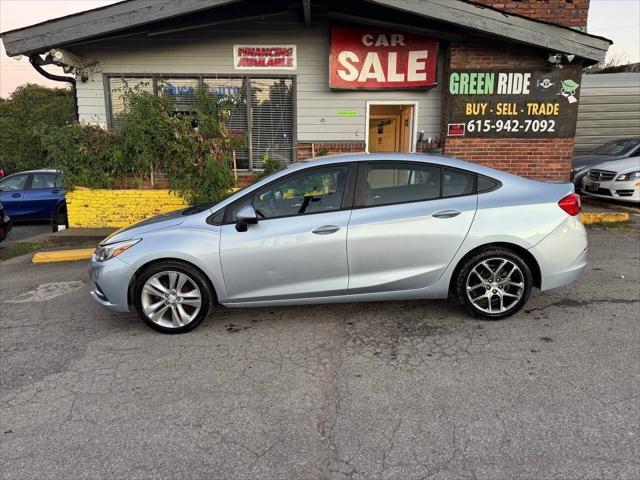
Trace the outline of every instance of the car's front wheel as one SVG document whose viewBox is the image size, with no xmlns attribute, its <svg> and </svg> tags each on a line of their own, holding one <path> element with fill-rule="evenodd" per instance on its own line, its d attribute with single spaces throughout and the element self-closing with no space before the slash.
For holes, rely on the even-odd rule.
<svg viewBox="0 0 640 480">
<path fill-rule="evenodd" d="M 481 251 L 467 259 L 459 270 L 456 283 L 456 290 L 458 299 L 473 316 L 488 319 L 501 319 L 514 314 L 524 306 L 530 295 L 533 283 L 531 271 L 526 262 L 515 253 L 510 250 L 499 248 L 489 248 Z"/>
<path fill-rule="evenodd" d="M 200 271 L 187 264 L 173 261 L 168 261 L 155 264 L 143 271 L 136 281 L 134 292 L 135 307 L 140 317 L 151 327 L 163 333 L 184 333 L 198 326 L 208 315 L 213 303 L 212 293 L 205 277 Z"/>
</svg>

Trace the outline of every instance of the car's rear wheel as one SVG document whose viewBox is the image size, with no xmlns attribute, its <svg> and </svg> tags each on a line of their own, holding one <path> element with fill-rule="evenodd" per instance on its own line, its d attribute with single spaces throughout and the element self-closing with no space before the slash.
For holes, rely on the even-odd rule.
<svg viewBox="0 0 640 480">
<path fill-rule="evenodd" d="M 134 291 L 135 307 L 140 317 L 151 327 L 163 333 L 184 333 L 198 326 L 208 315 L 213 303 L 212 293 L 205 277 L 200 271 L 187 264 L 171 261 L 156 264 L 143 271 L 137 280 Z"/>
<path fill-rule="evenodd" d="M 473 316 L 494 320 L 504 318 L 514 314 L 525 305 L 530 295 L 533 283 L 532 273 L 526 262 L 519 256 L 510 250 L 501 248 L 493 248 L 480 251 L 467 259 L 458 273 L 456 284 L 457 298 Z"/>
</svg>

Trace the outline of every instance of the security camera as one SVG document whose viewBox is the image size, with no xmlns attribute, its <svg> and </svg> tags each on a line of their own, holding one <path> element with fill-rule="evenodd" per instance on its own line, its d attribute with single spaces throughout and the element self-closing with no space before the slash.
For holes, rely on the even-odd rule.
<svg viewBox="0 0 640 480">
<path fill-rule="evenodd" d="M 557 65 L 561 64 L 562 60 L 562 54 L 560 53 L 550 53 L 548 57 L 547 62 L 552 64 Z"/>
</svg>

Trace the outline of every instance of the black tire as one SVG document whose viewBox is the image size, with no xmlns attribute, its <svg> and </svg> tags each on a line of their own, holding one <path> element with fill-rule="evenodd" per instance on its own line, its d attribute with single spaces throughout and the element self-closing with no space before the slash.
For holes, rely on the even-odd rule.
<svg viewBox="0 0 640 480">
<path fill-rule="evenodd" d="M 481 250 L 465 260 L 458 270 L 455 287 L 456 296 L 458 300 L 473 317 L 491 320 L 497 320 L 511 316 L 520 310 L 527 302 L 533 286 L 533 277 L 530 269 L 525 261 L 516 253 L 508 249 L 495 247 Z M 512 280 L 518 280 L 513 282 L 505 280 L 506 269 L 497 270 L 492 281 L 478 278 L 477 273 L 472 273 L 477 266 L 480 274 L 486 273 L 489 278 L 491 268 L 498 268 L 503 260 L 507 260 L 506 266 L 516 265 L 518 270 L 514 270 Z M 478 286 L 467 295 L 467 284 L 471 287 Z M 490 269 L 484 269 L 483 262 L 489 265 Z M 484 291 L 485 296 L 492 295 L 488 298 L 480 298 Z M 517 299 L 508 295 L 521 295 Z M 476 304 L 469 296 L 475 296 Z M 505 308 L 504 312 L 499 310 L 501 306 Z M 522 283 L 522 287 L 516 286 Z"/>
<path fill-rule="evenodd" d="M 195 328 L 209 315 L 214 303 L 214 295 L 207 279 L 201 271 L 186 263 L 170 260 L 164 262 L 156 263 L 144 270 L 137 278 L 133 290 L 133 298 L 136 310 L 141 319 L 150 327 L 160 332 L 168 334 L 178 334 L 187 332 Z M 198 288 L 200 296 L 201 302 L 200 310 L 190 322 L 180 326 L 167 327 L 160 324 L 150 318 L 145 311 L 143 304 L 143 289 L 148 280 L 163 272 L 176 272 L 187 276 L 192 283 Z"/>
<path fill-rule="evenodd" d="M 63 202 L 58 205 L 54 214 L 52 215 L 51 220 L 52 230 L 54 233 L 61 230 L 60 226 L 64 226 L 64 228 L 68 228 L 68 222 L 67 209 L 66 202 Z"/>
</svg>

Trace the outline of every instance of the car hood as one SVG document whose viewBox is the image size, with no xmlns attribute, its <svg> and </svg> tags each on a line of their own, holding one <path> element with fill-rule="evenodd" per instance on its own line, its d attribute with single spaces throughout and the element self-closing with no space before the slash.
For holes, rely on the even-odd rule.
<svg viewBox="0 0 640 480">
<path fill-rule="evenodd" d="M 572 165 L 573 168 L 591 166 L 595 164 L 618 159 L 624 157 L 605 155 L 581 155 L 573 158 Z"/>
<path fill-rule="evenodd" d="M 603 162 L 593 166 L 592 168 L 595 168 L 605 170 L 614 171 L 619 174 L 628 170 L 640 170 L 640 157 L 631 157 L 629 158 L 614 160 Z"/>
<path fill-rule="evenodd" d="M 102 241 L 100 244 L 107 244 L 131 239 L 148 232 L 152 231 L 176 226 L 184 222 L 186 218 L 184 212 L 189 209 L 187 208 L 171 212 L 152 217 L 132 225 L 120 229 L 114 232 Z"/>
</svg>

